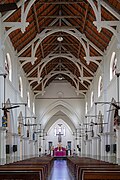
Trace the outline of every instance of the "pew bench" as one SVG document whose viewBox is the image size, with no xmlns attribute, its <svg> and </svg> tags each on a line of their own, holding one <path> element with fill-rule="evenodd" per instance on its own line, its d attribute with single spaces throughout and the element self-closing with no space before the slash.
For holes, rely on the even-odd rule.
<svg viewBox="0 0 120 180">
<path fill-rule="evenodd" d="M 82 174 L 79 180 L 120 180 L 120 169 L 99 169 L 95 170 L 97 169 L 85 170 L 86 169 L 82 170 Z"/>
<path fill-rule="evenodd" d="M 39 170 L 38 172 L 32 171 L 0 171 L 0 180 L 29 180 L 27 179 L 32 180 L 42 180 L 41 172 Z"/>
</svg>

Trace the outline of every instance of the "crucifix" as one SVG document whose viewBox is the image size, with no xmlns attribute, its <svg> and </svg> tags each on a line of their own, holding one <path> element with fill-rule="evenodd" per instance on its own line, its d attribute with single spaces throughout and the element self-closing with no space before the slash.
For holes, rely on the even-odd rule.
<svg viewBox="0 0 120 180">
<path fill-rule="evenodd" d="M 62 142 L 62 138 L 61 135 L 64 135 L 60 132 L 57 134 L 55 135 L 58 135 L 58 143 L 61 143 Z"/>
<path fill-rule="evenodd" d="M 57 124 L 60 126 L 58 130 L 58 134 L 55 135 L 58 135 L 58 143 L 60 144 L 62 142 L 62 138 L 61 135 L 64 135 L 60 132 L 62 131 L 61 126 L 63 124 Z"/>
</svg>

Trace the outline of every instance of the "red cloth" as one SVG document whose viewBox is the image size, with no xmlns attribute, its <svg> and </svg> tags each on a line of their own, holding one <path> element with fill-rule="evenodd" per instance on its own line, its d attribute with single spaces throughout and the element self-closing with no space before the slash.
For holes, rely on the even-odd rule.
<svg viewBox="0 0 120 180">
<path fill-rule="evenodd" d="M 59 148 L 58 147 L 54 149 L 54 156 L 63 157 L 61 156 L 66 156 L 66 148 L 63 148 L 63 146 L 59 152 Z"/>
</svg>

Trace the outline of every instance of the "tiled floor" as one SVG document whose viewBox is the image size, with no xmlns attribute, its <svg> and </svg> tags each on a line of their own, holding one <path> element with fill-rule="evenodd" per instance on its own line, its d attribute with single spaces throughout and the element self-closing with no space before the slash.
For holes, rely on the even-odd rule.
<svg viewBox="0 0 120 180">
<path fill-rule="evenodd" d="M 55 160 L 54 163 L 51 173 L 50 178 L 49 176 L 48 180 L 74 180 L 74 179 L 68 169 L 66 160 Z"/>
</svg>

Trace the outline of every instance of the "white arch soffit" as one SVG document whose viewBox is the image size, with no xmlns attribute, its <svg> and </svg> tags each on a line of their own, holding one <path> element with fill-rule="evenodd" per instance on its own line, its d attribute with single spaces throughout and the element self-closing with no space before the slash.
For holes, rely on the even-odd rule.
<svg viewBox="0 0 120 180">
<path fill-rule="evenodd" d="M 76 82 L 72 76 L 72 74 L 70 75 L 66 73 L 61 71 L 61 74 L 63 74 L 67 76 L 71 79 L 72 79 L 76 86 L 77 89 L 77 85 L 78 86 Z M 47 78 L 43 86 L 45 89 L 45 86 L 48 80 L 52 77 L 58 74 L 60 74 L 60 72 L 57 72 L 53 74 Z"/>
<path fill-rule="evenodd" d="M 108 118 L 108 120 L 107 124 L 108 122 L 107 130 L 108 134 L 110 132 L 113 132 L 114 120 L 115 107 L 111 104 L 113 103 L 116 104 L 116 102 L 114 98 L 112 98 L 111 103 L 109 109 Z"/>
<path fill-rule="evenodd" d="M 120 15 L 118 15 L 118 21 L 102 21 L 101 18 L 101 5 L 105 4 L 101 2 L 104 2 L 100 0 L 97 0 L 97 6 L 99 7 L 96 7 L 95 2 L 94 4 L 93 0 L 88 0 L 88 1 L 92 8 L 95 14 L 96 19 L 97 20 L 92 23 L 97 27 L 98 32 L 100 32 L 102 28 L 105 28 L 111 31 L 117 39 L 118 41 L 118 46 L 116 47 L 120 48 L 120 32 L 116 29 L 112 28 L 115 26 L 118 26 L 119 29 L 120 23 Z M 112 13 L 116 18 L 116 13 L 113 13 L 113 10 Z"/>
<path fill-rule="evenodd" d="M 70 118 L 65 114 L 61 111 L 58 111 L 62 114 L 58 115 L 54 114 L 49 120 L 43 128 L 44 128 L 45 132 L 48 132 L 50 128 L 57 120 L 61 119 L 70 127 L 71 131 L 71 132 L 75 131 L 76 128 L 75 127 Z"/>
<path fill-rule="evenodd" d="M 66 58 L 72 62 L 76 65 L 79 71 L 79 72 L 81 76 L 81 70 L 78 64 L 69 56 L 62 54 L 58 54 L 60 55 L 55 55 L 49 59 L 45 62 L 44 63 L 41 67 L 40 69 L 40 73 L 39 73 L 41 77 L 41 75 L 42 71 L 45 66 L 51 61 L 56 58 L 57 58 L 61 57 Z"/>
<path fill-rule="evenodd" d="M 87 51 L 88 51 L 86 46 L 83 40 L 82 41 L 82 36 L 80 32 L 74 28 L 70 29 L 68 29 L 61 27 L 63 28 L 57 27 L 59 28 L 51 29 L 46 29 L 41 32 L 38 36 L 38 40 L 39 39 L 37 43 L 36 44 L 34 51 L 34 56 L 36 53 L 37 49 L 40 44 L 44 39 L 52 34 L 59 32 L 62 32 L 60 31 L 65 32 L 66 32 L 66 33 L 71 35 L 75 37 L 75 38 L 79 40 L 83 47 L 85 51 L 87 57 Z"/>
<path fill-rule="evenodd" d="M 47 114 L 53 109 L 58 106 L 62 106 L 66 108 L 66 110 L 67 108 L 71 115 L 71 111 L 73 115 L 74 113 L 74 116 L 77 120 L 79 123 L 80 121 L 79 117 L 78 117 L 76 112 L 74 110 L 73 112 L 73 107 L 69 104 L 63 100 L 59 100 L 57 101 L 52 103 L 48 106 L 45 108 L 45 110 L 41 116 L 40 121 L 41 121 L 46 114 Z"/>
<path fill-rule="evenodd" d="M 67 53 L 63 54 L 62 54 L 58 57 L 64 57 L 69 60 L 71 60 L 74 64 L 76 62 L 75 66 L 76 64 L 77 66 L 77 63 L 87 70 L 93 77 L 94 75 L 94 73 L 87 68 L 84 64 L 80 62 L 80 59 L 78 59 L 73 55 L 70 53 L 67 54 Z M 28 73 L 27 76 L 27 77 L 37 68 L 42 64 L 44 63 L 52 57 L 56 57 L 55 56 L 54 52 L 51 52 L 50 54 L 43 59 L 41 61 L 37 66 L 32 69 L 34 70 L 30 70 L 32 71 Z M 80 68 L 80 75 L 82 75 L 82 71 Z M 25 63 L 27 63 L 26 61 Z"/>
<path fill-rule="evenodd" d="M 29 22 L 26 22 L 27 16 L 29 12 L 30 9 L 36 0 L 31 0 L 27 5 L 25 10 L 25 1 L 22 1 L 21 6 L 21 22 L 2 22 L 4 23 L 4 27 L 9 27 L 11 28 L 7 31 L 6 31 L 4 36 L 3 41 L 4 42 L 8 35 L 13 31 L 17 29 L 21 29 L 22 33 L 24 33 L 26 28 L 29 24 Z"/>
<path fill-rule="evenodd" d="M 55 114 L 61 111 L 61 112 L 67 116 L 71 121 L 74 125 L 76 128 L 78 126 L 78 122 L 79 122 L 76 116 L 75 115 L 74 111 L 71 112 L 68 108 L 62 105 L 58 105 L 56 106 L 43 116 L 43 117 L 40 122 L 43 126 L 44 128 L 46 125 Z"/>
<path fill-rule="evenodd" d="M 79 86 L 79 84 L 77 85 L 76 81 L 74 80 L 74 77 L 76 80 L 79 81 L 85 88 L 88 89 L 88 87 L 86 85 L 83 84 L 83 82 L 77 79 L 76 77 L 69 72 L 69 74 L 66 73 L 61 71 L 61 74 L 64 74 L 71 78 L 70 79 L 72 79 L 73 80 L 76 86 L 76 89 L 78 89 Z M 43 84 L 43 87 L 42 87 L 42 93 L 45 87 L 45 85 L 50 78 L 58 74 L 60 74 L 60 72 L 55 72 L 53 73 L 51 72 L 49 75 L 46 75 L 46 76 L 49 76 L 47 78 L 44 78 L 40 83 L 42 83 L 43 80 L 45 80 L 44 84 Z M 41 94 L 41 91 L 39 92 L 34 96 L 34 100 L 36 98 L 37 95 Z M 84 79 L 84 81 L 86 81 L 91 84 L 91 82 L 88 79 Z M 82 91 L 80 92 L 82 94 L 85 96 L 85 94 Z M 33 80 L 36 81 L 36 80 Z M 71 74 L 69 75 L 69 74 Z M 74 76 L 72 77 L 72 76 Z M 52 74 L 51 73 L 52 73 Z M 46 79 L 46 80 L 45 79 Z M 33 82 L 33 81 L 32 81 Z M 35 87 L 36 88 L 36 87 Z M 84 91 L 84 90 L 83 90 Z M 76 91 L 77 92 L 77 91 Z"/>
<path fill-rule="evenodd" d="M 84 87 L 88 89 L 88 87 L 84 85 L 81 81 L 76 78 L 78 77 L 76 77 L 72 74 L 69 72 L 70 73 L 61 72 L 63 71 L 59 72 L 54 72 L 53 74 L 49 75 L 45 82 L 43 86 L 45 89 L 45 86 L 48 80 L 52 77 L 56 75 L 61 73 L 62 74 L 66 75 L 71 79 L 72 79 L 76 86 L 77 89 L 78 85 L 74 79 L 74 78 L 82 84 L 83 84 Z M 84 81 L 87 81 L 90 85 L 91 83 L 88 79 L 84 79 Z M 47 75 L 46 74 L 46 76 L 47 76 Z"/>
<path fill-rule="evenodd" d="M 97 47 L 93 44 L 86 38 L 84 34 L 81 34 L 78 30 L 74 28 L 68 29 L 62 27 L 60 28 L 59 26 L 58 28 L 52 29 L 45 29 L 39 34 L 37 34 L 35 38 L 33 38 L 35 39 L 30 42 L 32 43 L 30 43 L 23 48 L 18 54 L 19 57 L 20 55 L 21 54 L 35 42 L 38 40 L 34 49 L 34 56 L 35 56 L 37 49 L 40 43 L 47 37 L 52 34 L 59 32 L 66 32 L 66 33 L 71 35 L 73 36 L 80 41 L 81 45 L 82 44 L 86 54 L 86 57 L 89 57 L 89 50 L 88 46 L 90 45 L 97 51 L 102 55 L 103 55 L 103 52 Z M 82 39 L 83 38 L 87 43 L 87 47 L 86 45 Z"/>
<path fill-rule="evenodd" d="M 45 75 L 48 76 L 48 78 L 45 77 L 45 78 L 40 82 L 40 84 L 43 83 L 44 80 L 46 79 L 45 83 L 47 83 L 47 81 L 53 76 L 55 75 L 55 73 L 57 74 L 59 74 L 59 72 L 57 72 L 58 73 L 54 72 L 53 74 L 52 72 L 49 75 Z M 77 81 L 79 81 L 85 88 L 88 89 L 88 87 L 82 81 L 79 80 L 74 75 L 73 78 L 77 79 Z M 36 96 L 38 96 L 40 94 L 44 92 L 44 88 L 42 88 L 42 91 L 39 91 L 39 92 L 37 91 L 37 94 L 34 95 L 34 100 L 36 98 Z M 84 96 L 87 96 L 83 93 L 84 92 L 84 90 L 81 90 L 79 91 L 80 92 L 80 94 L 83 94 Z M 84 81 L 86 81 L 91 84 L 91 82 L 88 79 L 84 79 Z M 71 78 L 68 74 L 64 74 L 70 77 L 71 79 L 74 81 L 74 79 Z M 76 87 L 77 88 L 79 87 L 79 84 L 77 86 L 76 81 L 75 83 L 77 87 Z M 35 86 L 35 88 L 33 90 L 39 85 Z M 42 86 L 45 87 L 45 85 Z M 78 92 L 78 90 L 75 91 Z M 62 75 L 63 73 L 61 72 Z M 36 81 L 36 79 L 34 81 Z M 51 74 L 52 73 L 52 74 Z M 33 81 L 32 81 L 33 82 Z M 32 83 L 31 83 L 32 84 Z"/>
</svg>

